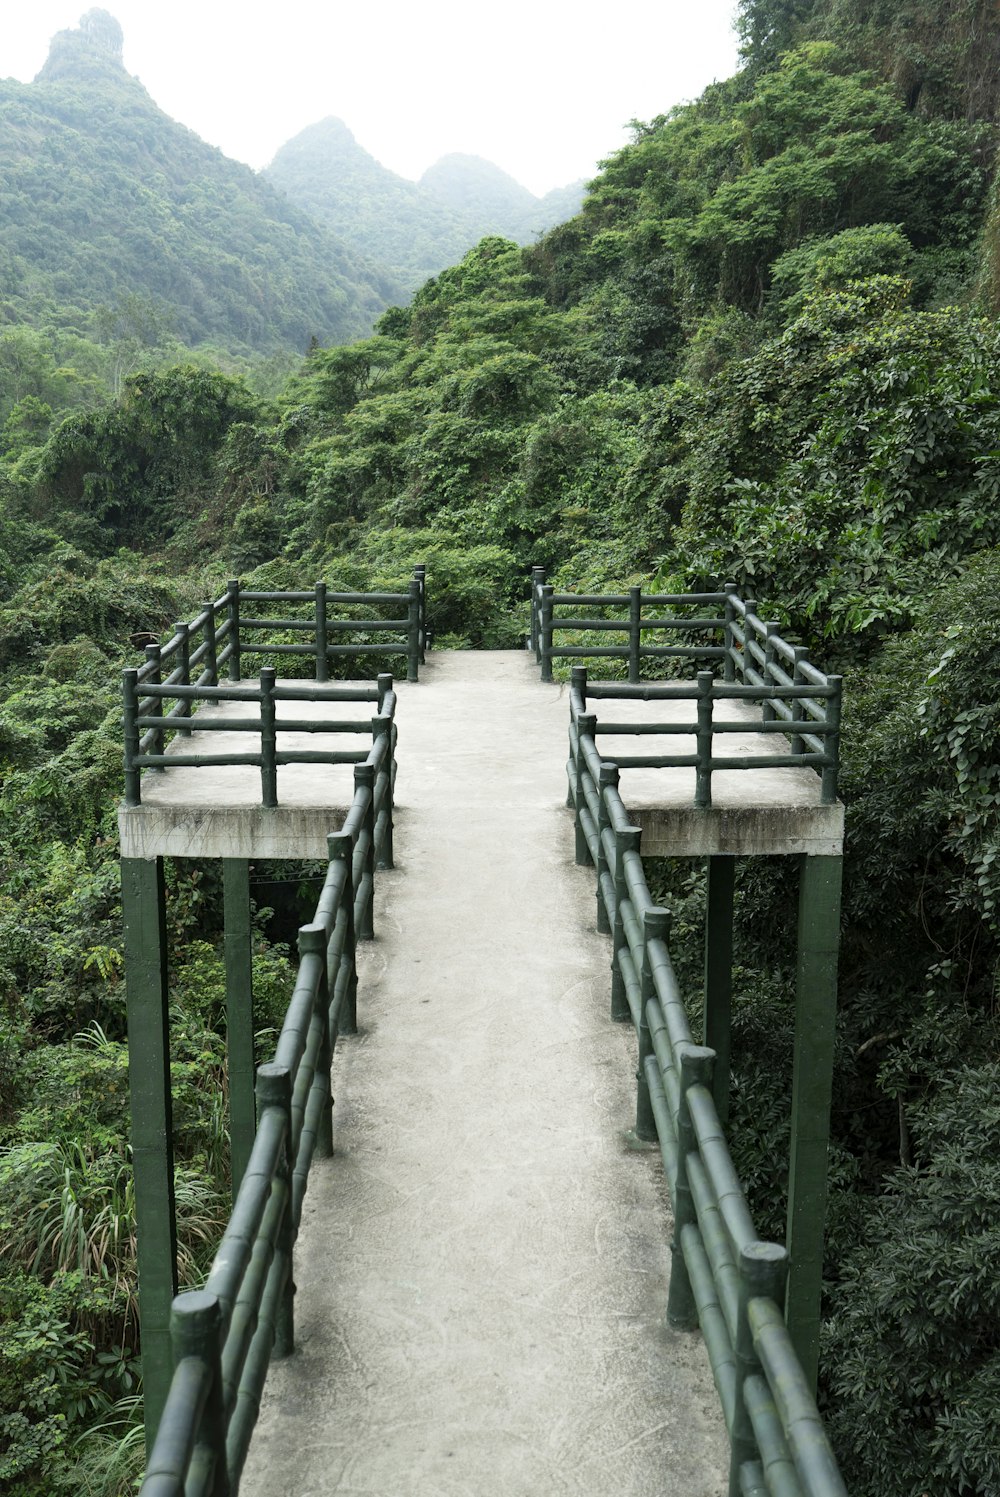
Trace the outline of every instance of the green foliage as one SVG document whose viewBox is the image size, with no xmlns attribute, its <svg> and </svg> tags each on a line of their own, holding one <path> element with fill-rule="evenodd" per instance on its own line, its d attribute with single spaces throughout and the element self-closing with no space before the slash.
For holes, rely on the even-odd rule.
<svg viewBox="0 0 1000 1497">
<path fill-rule="evenodd" d="M 906 620 L 915 604 L 939 579 L 953 574 L 966 554 L 994 544 L 1000 430 L 993 388 L 999 347 L 994 326 L 951 308 L 918 315 L 901 306 L 905 284 L 879 277 L 814 299 L 797 322 L 752 357 L 725 370 L 706 391 L 701 429 L 689 459 L 690 495 L 676 540 L 675 563 L 709 578 L 733 578 L 802 623 L 813 618 L 813 635 L 829 642 L 877 638 Z"/>
<path fill-rule="evenodd" d="M 865 1238 L 847 1255 L 834 1296 L 824 1349 L 830 1384 L 829 1424 L 841 1456 L 849 1489 L 860 1497 L 908 1497 L 931 1489 L 971 1495 L 993 1491 L 1000 1482 L 1000 1460 L 992 1433 L 1000 1383 L 1000 1349 L 996 1329 L 1000 1312 L 1000 1195 L 995 1162 L 1000 1136 L 995 1063 L 939 1077 L 934 1103 L 913 1120 L 916 1165 L 897 1171 L 886 1194 L 867 1213 Z"/>
<path fill-rule="evenodd" d="M 805 241 L 779 257 L 772 266 L 772 289 L 775 299 L 780 299 L 783 321 L 802 315 L 810 296 L 823 291 L 847 290 L 851 282 L 869 280 L 877 276 L 907 277 L 913 262 L 912 248 L 900 225 L 871 224 L 845 231 L 825 239 Z"/>
<path fill-rule="evenodd" d="M 62 422 L 39 455 L 33 481 L 34 505 L 62 511 L 61 525 L 69 530 L 78 514 L 86 523 L 82 534 L 111 549 L 123 543 L 153 546 L 176 526 L 186 504 L 205 493 L 216 476 L 216 457 L 231 424 L 248 421 L 255 413 L 255 404 L 243 382 L 189 366 L 158 373 L 132 374 L 125 380 L 120 401 L 108 409 Z"/>
</svg>

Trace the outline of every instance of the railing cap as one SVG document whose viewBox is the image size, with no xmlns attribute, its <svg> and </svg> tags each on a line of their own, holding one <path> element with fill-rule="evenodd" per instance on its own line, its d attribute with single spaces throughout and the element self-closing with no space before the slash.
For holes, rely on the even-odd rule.
<svg viewBox="0 0 1000 1497">
<path fill-rule="evenodd" d="M 291 1105 L 291 1074 L 288 1067 L 271 1062 L 259 1065 L 256 1075 L 256 1093 L 261 1110 L 268 1106 L 275 1105 L 285 1110 Z"/>
<path fill-rule="evenodd" d="M 170 1338 L 175 1361 L 191 1355 L 207 1359 L 218 1354 L 218 1340 L 223 1320 L 222 1306 L 217 1296 L 204 1290 L 185 1291 L 172 1300 L 170 1312 Z"/>
<path fill-rule="evenodd" d="M 297 935 L 297 945 L 300 956 L 309 953 L 324 953 L 327 942 L 327 933 L 326 928 L 322 923 L 312 922 L 299 928 Z"/>
</svg>

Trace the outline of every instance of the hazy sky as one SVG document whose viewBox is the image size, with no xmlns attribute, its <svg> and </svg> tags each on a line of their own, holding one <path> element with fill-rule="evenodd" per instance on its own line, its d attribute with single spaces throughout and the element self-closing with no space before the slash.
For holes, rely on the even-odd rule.
<svg viewBox="0 0 1000 1497">
<path fill-rule="evenodd" d="M 652 118 L 736 70 L 735 0 L 634 0 L 621 6 L 595 0 L 509 0 L 488 7 L 471 0 L 353 0 L 349 6 L 332 0 L 239 0 L 110 1 L 105 5 L 125 31 L 124 61 L 163 110 L 230 155 L 259 169 L 302 127 L 333 114 L 343 119 L 366 149 L 399 174 L 414 178 L 442 154 L 457 150 L 490 158 L 536 193 L 593 174 L 596 162 L 626 140 L 628 120 Z M 41 68 L 54 31 L 75 26 L 88 6 L 80 0 L 38 0 L 15 5 L 8 0 L 0 27 L 0 76 L 30 81 Z"/>
</svg>

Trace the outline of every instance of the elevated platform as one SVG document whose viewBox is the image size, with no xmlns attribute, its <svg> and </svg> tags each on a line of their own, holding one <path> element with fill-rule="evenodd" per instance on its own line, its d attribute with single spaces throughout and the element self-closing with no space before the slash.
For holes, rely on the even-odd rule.
<svg viewBox="0 0 1000 1497">
<path fill-rule="evenodd" d="M 701 810 L 695 806 L 695 772 L 693 768 L 622 769 L 620 781 L 621 796 L 634 822 L 642 829 L 642 854 L 681 856 L 794 854 L 839 855 L 843 850 L 844 810 L 842 803 L 822 805 L 820 776 L 810 769 L 768 768 L 715 771 L 712 776 L 712 806 Z M 614 761 L 617 755 L 660 754 L 695 754 L 695 703 L 691 701 L 653 701 L 599 699 L 587 704 L 600 722 L 691 723 L 692 734 L 620 736 L 598 732 L 596 742 L 602 757 Z M 747 722 L 747 732 L 725 735 L 725 752 L 735 757 L 788 751 L 788 740 L 782 735 L 766 735 L 752 731 L 760 719 L 760 708 L 736 701 L 717 705 L 718 719 Z"/>
<path fill-rule="evenodd" d="M 142 805 L 118 808 L 121 855 L 126 858 L 178 857 L 255 859 L 326 858 L 328 833 L 339 827 L 351 803 L 354 787 L 352 765 L 291 764 L 278 767 L 278 807 L 262 807 L 260 769 L 252 765 L 181 767 L 146 771 L 142 778 Z M 192 718 L 192 734 L 174 737 L 167 754 L 201 753 L 259 753 L 260 735 L 243 730 L 198 732 L 198 723 L 254 718 L 259 710 L 254 703 L 205 704 Z M 317 736 L 307 732 L 280 732 L 282 720 L 364 722 L 374 714 L 375 707 L 361 702 L 315 701 L 277 701 L 278 750 L 318 748 Z M 338 734 L 336 748 L 370 746 L 371 736 Z"/>
</svg>

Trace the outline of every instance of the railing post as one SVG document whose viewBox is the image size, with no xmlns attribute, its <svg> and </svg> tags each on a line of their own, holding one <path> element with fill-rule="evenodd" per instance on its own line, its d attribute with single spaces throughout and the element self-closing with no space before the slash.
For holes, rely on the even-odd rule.
<svg viewBox="0 0 1000 1497">
<path fill-rule="evenodd" d="M 169 1387 L 171 1374 L 169 1340 L 170 1307 L 177 1290 L 176 1243 L 165 892 L 163 859 L 121 859 L 131 1131 L 137 1238 L 138 1293 L 145 1403 L 146 1450 L 151 1450 Z"/>
<path fill-rule="evenodd" d="M 616 859 L 615 874 L 616 909 L 612 934 L 613 940 L 611 1001 L 611 1019 L 616 1022 L 630 1021 L 632 1016 L 625 981 L 620 966 L 619 954 L 627 945 L 624 929 L 623 906 L 628 897 L 628 888 L 625 870 L 625 857 L 627 853 L 640 851 L 641 831 L 638 827 L 615 830 Z"/>
<path fill-rule="evenodd" d="M 275 1247 L 275 1259 L 285 1259 L 283 1293 L 275 1318 L 275 1355 L 279 1357 L 289 1356 L 294 1349 L 294 1294 L 293 1263 L 294 1227 L 292 1219 L 292 1185 L 294 1162 L 292 1158 L 292 1080 L 289 1068 L 273 1063 L 258 1066 L 256 1090 L 259 1125 L 266 1109 L 273 1108 L 281 1112 L 285 1126 L 284 1142 L 277 1177 L 285 1189 L 286 1198 L 279 1225 Z"/>
<path fill-rule="evenodd" d="M 642 915 L 643 941 L 640 975 L 636 1120 L 635 1132 L 639 1141 L 654 1142 L 658 1136 L 645 1069 L 646 1060 L 654 1054 L 648 1022 L 647 1003 L 656 995 L 649 949 L 650 944 L 654 939 L 667 940 L 670 920 L 667 910 L 658 908 L 644 911 Z"/>
<path fill-rule="evenodd" d="M 413 572 L 414 579 L 419 582 L 420 588 L 419 652 L 419 664 L 426 664 L 426 564 L 414 565 Z"/>
<path fill-rule="evenodd" d="M 350 965 L 350 975 L 338 1021 L 338 1033 L 344 1035 L 355 1034 L 357 1030 L 357 994 L 356 939 L 354 914 L 353 839 L 349 832 L 329 833 L 327 840 L 329 860 L 342 862 L 344 871 L 343 909 L 345 916 L 345 932 L 341 960 L 347 960 Z M 328 968 L 328 984 L 332 994 L 337 975 Z"/>
<path fill-rule="evenodd" d="M 419 678 L 420 648 L 420 622 L 421 584 L 416 580 L 411 580 L 408 589 L 409 598 L 408 605 L 407 647 L 407 682 L 412 683 L 417 682 Z"/>
<path fill-rule="evenodd" d="M 727 682 L 734 683 L 736 678 L 736 666 L 734 657 L 735 641 L 733 630 L 736 613 L 733 598 L 738 592 L 737 584 L 730 582 L 723 585 L 726 596 L 725 609 L 724 644 L 725 652 L 723 679 Z"/>
<path fill-rule="evenodd" d="M 150 644 L 145 646 L 144 653 L 147 663 L 151 665 L 152 669 L 146 678 L 149 684 L 161 684 L 161 648 L 159 644 Z M 158 728 L 153 734 L 150 744 L 150 752 L 161 756 L 164 752 L 165 737 L 163 728 Z M 154 715 L 162 717 L 165 715 L 164 706 L 164 699 L 158 697 L 154 699 Z M 158 771 L 162 766 L 154 766 Z"/>
<path fill-rule="evenodd" d="M 599 773 L 599 798 L 598 811 L 596 877 L 597 909 L 597 931 L 602 934 L 612 934 L 612 918 L 605 901 L 604 886 L 605 877 L 610 876 L 603 834 L 612 825 L 607 805 L 607 791 L 618 788 L 619 772 L 617 765 L 609 762 L 602 762 Z"/>
<path fill-rule="evenodd" d="M 758 603 L 756 599 L 747 599 L 745 603 L 744 624 L 744 634 L 745 640 L 742 655 L 742 684 L 755 684 L 750 681 L 748 672 L 756 670 L 756 665 L 749 647 L 750 642 L 756 631 L 750 625 L 750 618 L 757 616 Z"/>
<path fill-rule="evenodd" d="M 572 692 L 579 693 L 584 712 L 586 709 L 588 672 L 585 666 L 572 666 L 570 671 L 571 679 L 571 695 L 569 741 L 569 761 L 573 762 L 573 717 Z M 567 793 L 566 802 L 567 808 L 574 808 L 573 787 L 577 782 L 568 775 Z"/>
<path fill-rule="evenodd" d="M 238 579 L 230 579 L 226 584 L 227 600 L 227 610 L 229 626 L 228 640 L 230 648 L 228 663 L 228 675 L 231 682 L 239 682 L 241 678 L 240 602 L 240 584 Z"/>
<path fill-rule="evenodd" d="M 703 1026 L 704 1044 L 716 1053 L 713 1081 L 713 1096 L 720 1121 L 724 1126 L 728 1119 L 730 1074 L 735 857 L 711 854 L 707 859 Z"/>
<path fill-rule="evenodd" d="M 749 1412 L 745 1404 L 744 1387 L 747 1377 L 761 1370 L 754 1347 L 748 1311 L 751 1299 L 770 1298 L 781 1308 L 787 1267 L 787 1254 L 778 1244 L 760 1241 L 743 1245 L 739 1252 L 737 1316 L 734 1351 L 736 1365 L 734 1414 L 731 1435 L 731 1458 L 729 1480 L 729 1497 L 739 1497 L 743 1489 L 740 1482 L 740 1472 L 743 1465 L 758 1458 L 759 1452 Z"/>
<path fill-rule="evenodd" d="M 697 724 L 696 747 L 697 757 L 695 799 L 695 806 L 699 808 L 711 807 L 711 794 L 713 723 L 713 701 L 712 697 L 713 675 L 711 671 L 697 672 L 697 686 L 699 694 L 697 701 Z"/>
<path fill-rule="evenodd" d="M 323 582 L 317 582 L 315 586 L 315 665 L 317 682 L 327 682 L 329 678 L 327 614 L 327 585 Z"/>
<path fill-rule="evenodd" d="M 138 806 L 141 802 L 141 773 L 135 766 L 135 760 L 139 753 L 137 669 L 123 670 L 124 752 L 124 777 L 125 805 Z"/>
<path fill-rule="evenodd" d="M 365 875 L 368 879 L 370 892 L 362 914 L 360 926 L 357 930 L 357 937 L 362 940 L 370 940 L 374 938 L 374 920 L 373 916 L 375 863 L 374 858 L 374 786 L 375 772 L 373 764 L 368 763 L 355 765 L 354 772 L 355 793 L 363 788 L 369 792 L 368 803 L 364 820 L 364 831 L 367 835 L 367 846 L 365 858 Z"/>
<path fill-rule="evenodd" d="M 789 1277 L 786 1312 L 789 1334 L 812 1391 L 816 1392 L 830 1121 L 835 1041 L 842 863 L 841 856 L 808 855 L 801 858 L 798 923 L 798 939 L 786 1246 L 789 1254 Z"/>
<path fill-rule="evenodd" d="M 585 791 L 585 782 L 588 772 L 582 739 L 586 737 L 595 738 L 597 723 L 597 714 L 580 714 L 577 719 L 577 745 L 575 766 L 575 790 L 576 804 L 575 827 L 575 861 L 578 866 L 589 866 L 593 861 L 582 823 L 582 812 L 588 806 Z"/>
<path fill-rule="evenodd" d="M 175 634 L 180 636 L 180 645 L 179 650 L 181 675 L 179 684 L 186 686 L 190 685 L 190 625 L 185 621 L 179 621 L 174 624 Z M 191 702 L 182 698 L 178 701 L 178 717 L 191 718 Z M 178 732 L 185 736 L 190 736 L 191 728 L 187 725 L 178 725 Z"/>
<path fill-rule="evenodd" d="M 543 583 L 540 588 L 540 611 L 539 620 L 541 667 L 541 680 L 548 683 L 553 681 L 552 662 L 553 634 L 553 586 Z"/>
<path fill-rule="evenodd" d="M 276 725 L 274 693 L 276 674 L 274 667 L 262 667 L 260 671 L 261 706 L 261 763 L 262 805 L 267 808 L 277 807 Z"/>
<path fill-rule="evenodd" d="M 171 1347 L 174 1367 L 187 1358 L 195 1358 L 209 1368 L 209 1387 L 190 1465 L 200 1471 L 211 1470 L 210 1482 L 197 1488 L 208 1497 L 227 1497 L 230 1492 L 226 1458 L 226 1424 L 222 1380 L 221 1347 L 223 1328 L 221 1305 L 216 1296 L 201 1290 L 186 1292 L 176 1297 L 171 1307 L 170 1326 Z M 152 1470 L 147 1475 L 156 1475 L 155 1462 L 151 1460 Z"/>
<path fill-rule="evenodd" d="M 541 661 L 539 616 L 539 606 L 540 590 L 546 579 L 546 571 L 544 567 L 535 564 L 531 570 L 530 595 L 530 649 L 535 654 L 536 664 Z"/>
<path fill-rule="evenodd" d="M 775 622 L 769 622 L 764 625 L 765 635 L 764 641 L 765 659 L 762 671 L 765 686 L 774 686 L 773 667 L 776 655 L 772 639 L 778 632 L 780 625 Z M 773 703 L 765 699 L 762 703 L 762 721 L 774 721 L 777 715 Z"/>
<path fill-rule="evenodd" d="M 327 930 L 323 923 L 311 923 L 298 928 L 297 947 L 300 959 L 312 953 L 322 959 L 315 1006 L 321 1021 L 321 1035 L 313 1084 L 321 1088 L 323 1101 L 316 1133 L 316 1153 L 318 1157 L 330 1158 L 333 1154 L 332 1098 L 330 1076 L 333 1055 L 329 1019 L 329 993 L 327 959 Z"/>
<path fill-rule="evenodd" d="M 394 807 L 394 791 L 397 769 L 396 759 L 397 743 L 397 730 L 394 718 L 390 725 L 389 744 L 390 804 Z M 386 672 L 378 675 L 377 679 L 378 701 L 378 711 L 382 711 L 386 695 L 394 688 L 394 679 L 392 673 Z"/>
<path fill-rule="evenodd" d="M 385 751 L 381 759 L 375 782 L 376 788 L 381 779 L 385 787 L 385 792 L 382 798 L 385 815 L 385 827 L 383 840 L 378 855 L 376 865 L 378 869 L 392 869 L 394 865 L 393 834 L 392 755 L 392 720 L 383 716 L 374 716 L 372 720 L 373 741 L 377 744 L 380 738 L 386 737 Z"/>
<path fill-rule="evenodd" d="M 801 668 L 801 662 L 808 657 L 808 649 L 803 646 L 794 647 L 793 684 L 798 685 L 803 685 L 803 695 L 808 694 Z M 801 734 L 792 734 L 790 741 L 790 750 L 793 755 L 801 755 L 804 751 L 804 742 Z M 794 717 L 804 717 L 804 710 L 802 704 L 798 698 L 793 698 L 790 703 Z"/>
<path fill-rule="evenodd" d="M 638 684 L 640 680 L 641 640 L 641 615 L 642 603 L 640 586 L 631 586 L 629 592 L 629 684 Z"/>
<path fill-rule="evenodd" d="M 225 988 L 226 992 L 229 1119 L 232 1199 L 235 1201 L 252 1149 L 256 1130 L 254 1099 L 254 1032 L 252 978 L 252 928 L 249 875 L 249 863 L 244 859 L 222 858 Z"/>
<path fill-rule="evenodd" d="M 688 1044 L 677 1046 L 676 1057 L 679 1072 L 680 1102 L 677 1120 L 677 1168 L 673 1203 L 673 1239 L 671 1245 L 671 1267 L 667 1308 L 667 1324 L 677 1329 L 695 1330 L 698 1323 L 697 1308 L 683 1251 L 683 1234 L 686 1228 L 697 1224 L 697 1215 L 688 1177 L 688 1156 L 698 1147 L 687 1099 L 689 1088 L 697 1083 L 711 1089 L 714 1052 Z"/>
<path fill-rule="evenodd" d="M 214 602 L 210 600 L 202 604 L 202 609 L 206 616 L 204 629 L 205 633 L 207 670 L 209 686 L 218 686 L 217 646 Z"/>
<path fill-rule="evenodd" d="M 827 681 L 829 686 L 834 688 L 834 695 L 828 698 L 825 719 L 826 726 L 831 730 L 824 735 L 824 750 L 833 762 L 822 769 L 821 798 L 823 804 L 834 804 L 837 798 L 839 759 L 839 747 L 842 701 L 842 676 L 828 676 Z"/>
</svg>

